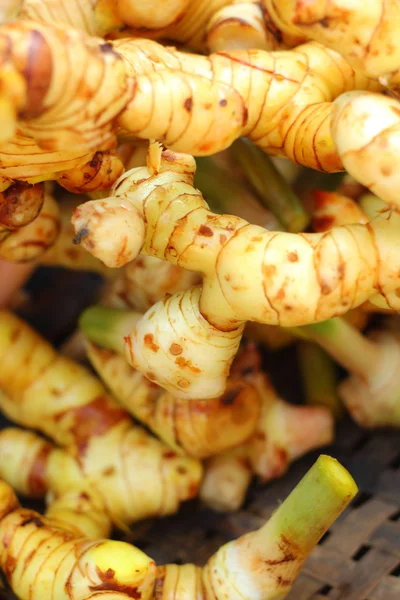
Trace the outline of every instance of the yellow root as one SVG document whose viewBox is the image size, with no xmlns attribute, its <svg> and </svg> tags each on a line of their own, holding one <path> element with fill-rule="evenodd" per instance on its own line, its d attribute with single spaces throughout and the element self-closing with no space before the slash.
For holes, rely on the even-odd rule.
<svg viewBox="0 0 400 600">
<path fill-rule="evenodd" d="M 168 294 L 173 294 L 187 289 L 201 282 L 201 275 L 183 269 L 177 266 L 150 256 L 140 256 L 124 267 L 110 284 L 103 297 L 102 303 L 115 308 L 128 309 L 133 309 L 143 312 L 147 310 L 154 304 Z M 82 247 L 78 245 L 76 250 L 83 251 Z M 104 264 L 99 261 L 100 266 Z"/>
<path fill-rule="evenodd" d="M 176 455 L 170 448 L 133 424 L 128 414 L 113 401 L 99 381 L 84 368 L 61 356 L 24 323 L 10 313 L 0 312 L 1 363 L 0 384 L 3 391 L 0 396 L 0 406 L 4 413 L 17 423 L 43 432 L 62 446 L 69 446 L 68 451 L 57 451 L 52 473 L 53 488 L 58 494 L 85 484 L 96 491 L 116 524 L 127 524 L 146 517 L 173 513 L 178 509 L 180 502 L 195 495 L 201 478 L 201 464 L 194 459 Z"/>
<path fill-rule="evenodd" d="M 200 490 L 200 496 L 205 503 L 219 511 L 233 511 L 239 509 L 244 500 L 252 475 L 256 475 L 264 482 L 283 476 L 289 467 L 290 463 L 311 450 L 332 443 L 334 426 L 332 414 L 327 408 L 320 406 L 298 406 L 290 405 L 279 397 L 264 374 L 256 372 L 247 377 L 255 386 L 261 398 L 261 414 L 255 431 L 246 444 L 209 459 L 206 463 L 205 475 Z"/>
<path fill-rule="evenodd" d="M 399 258 L 396 250 L 400 218 L 395 212 L 384 215 L 365 225 L 352 225 L 335 228 L 321 234 L 293 234 L 282 232 L 270 232 L 237 217 L 212 214 L 199 191 L 193 188 L 194 162 L 190 157 L 165 151 L 163 155 L 159 172 L 154 174 L 145 167 L 126 173 L 113 189 L 110 198 L 86 203 L 76 210 L 73 219 L 78 239 L 83 230 L 82 244 L 93 254 L 110 266 L 118 266 L 135 257 L 139 251 L 164 259 L 183 268 L 202 272 L 204 276 L 203 287 L 176 294 L 158 303 L 141 318 L 127 339 L 127 356 L 130 363 L 153 381 L 182 397 L 214 397 L 223 392 L 230 365 L 237 351 L 245 320 L 251 320 L 273 325 L 294 326 L 323 321 L 360 305 L 375 293 L 388 294 L 398 289 Z M 170 350 L 173 344 L 180 344 L 182 351 L 179 362 Z M 114 246 L 109 232 L 111 226 L 119 232 Z"/>
<path fill-rule="evenodd" d="M 131 367 L 122 356 L 88 343 L 88 355 L 97 372 L 114 395 L 129 413 L 146 425 L 159 437 L 175 450 L 195 457 L 204 458 L 218 453 L 243 442 L 254 432 L 259 414 L 259 398 L 253 387 L 242 378 L 231 378 L 226 391 L 222 396 L 207 401 L 192 399 L 187 400 L 177 398 L 154 385 Z"/>
<path fill-rule="evenodd" d="M 7 87 L 18 100 L 15 104 L 20 116 L 19 126 L 21 134 L 33 138 L 40 147 L 48 151 L 63 151 L 67 148 L 74 148 L 75 155 L 110 149 L 115 145 L 115 130 L 127 138 L 158 139 L 172 149 L 199 155 L 211 154 L 228 146 L 239 136 L 247 136 L 267 152 L 287 157 L 294 161 L 316 169 L 334 171 L 343 169 L 330 133 L 332 102 L 342 92 L 357 89 L 379 89 L 378 85 L 359 75 L 337 54 L 314 43 L 306 44 L 291 51 L 270 53 L 258 50 L 217 53 L 206 57 L 183 53 L 147 40 L 124 40 L 106 43 L 75 30 L 66 30 L 26 21 L 1 26 L 0 37 L 1 72 L 15 78 Z M 22 65 L 35 56 L 34 66 L 39 65 L 28 82 Z M 56 71 L 50 67 L 57 63 Z M 58 95 L 53 90 L 62 90 Z"/>
<path fill-rule="evenodd" d="M 225 545 L 214 554 L 203 569 L 190 564 L 180 566 L 172 564 L 156 567 L 154 561 L 135 547 L 125 543 L 101 539 L 89 539 L 57 519 L 43 517 L 34 511 L 21 509 L 11 487 L 0 481 L 0 565 L 14 592 L 23 600 L 42 597 L 51 600 L 67 595 L 72 600 L 93 600 L 104 597 L 121 600 L 129 596 L 142 600 L 155 600 L 163 597 L 172 600 L 193 600 L 200 598 L 207 600 L 273 600 L 288 593 L 306 558 L 321 537 L 357 493 L 357 488 L 351 477 L 341 465 L 329 457 L 323 455 L 263 527 Z"/>
<path fill-rule="evenodd" d="M 0 236 L 4 233 L 27 225 L 33 221 L 38 215 L 43 205 L 44 199 L 44 189 L 43 185 L 31 185 L 24 183 L 17 183 L 9 187 L 0 193 Z"/>
<path fill-rule="evenodd" d="M 332 116 L 332 134 L 346 170 L 359 182 L 366 186 L 376 195 L 392 206 L 400 207 L 400 176 L 398 166 L 398 159 L 400 151 L 400 104 L 396 99 L 376 94 L 350 92 L 341 96 L 335 101 Z"/>
<path fill-rule="evenodd" d="M 31 223 L 8 233 L 2 240 L 0 235 L 0 256 L 10 261 L 17 262 L 27 262 L 36 260 L 41 256 L 56 242 L 60 229 L 60 213 L 58 205 L 50 190 L 46 190 L 44 202 L 39 214 Z"/>
<path fill-rule="evenodd" d="M 263 0 L 263 4 L 277 26 L 285 32 L 304 36 L 314 40 L 341 53 L 355 69 L 372 78 L 378 79 L 386 86 L 396 88 L 400 83 L 400 47 L 398 33 L 398 25 L 400 17 L 400 7 L 397 0 L 370 0 L 367 4 L 361 0 L 353 1 L 330 0 L 326 2 L 315 0 L 305 3 L 300 0 L 286 0 L 279 2 L 272 0 Z"/>
</svg>

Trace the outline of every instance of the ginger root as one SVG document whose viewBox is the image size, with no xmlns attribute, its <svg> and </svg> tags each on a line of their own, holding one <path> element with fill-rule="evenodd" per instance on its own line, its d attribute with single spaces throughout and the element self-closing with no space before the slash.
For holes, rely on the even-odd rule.
<svg viewBox="0 0 400 600">
<path fill-rule="evenodd" d="M 129 263 L 119 271 L 115 279 L 111 280 L 102 297 L 102 304 L 115 308 L 128 309 L 133 309 L 144 312 L 167 294 L 173 294 L 187 289 L 199 283 L 201 279 L 200 274 L 185 270 L 175 265 L 151 256 L 140 255 L 136 259 Z M 81 246 L 77 245 L 80 251 Z M 100 265 L 104 264 L 99 261 Z"/>
<path fill-rule="evenodd" d="M 33 184 L 48 180 L 55 180 L 63 187 L 75 193 L 84 193 L 109 189 L 122 173 L 124 169 L 120 158 L 112 151 L 96 152 L 95 154 L 64 148 L 54 152 L 42 148 L 33 140 L 18 133 L 14 138 L 0 146 L 0 174 L 1 186 L 4 190 L 16 180 Z"/>
<path fill-rule="evenodd" d="M 162 0 L 141 1 L 135 0 L 80 0 L 79 6 L 71 7 L 67 0 L 24 0 L 19 16 L 42 23 L 57 25 L 62 23 L 84 31 L 92 35 L 115 37 L 141 37 L 174 40 L 199 51 L 209 50 L 214 51 L 232 49 L 262 48 L 268 50 L 285 47 L 285 42 L 291 46 L 297 45 L 304 37 L 283 34 L 265 20 L 263 11 L 259 3 L 252 0 L 197 0 L 193 2 L 186 0 L 170 0 L 166 3 Z"/>
<path fill-rule="evenodd" d="M 157 303 L 139 320 L 131 333 L 125 332 L 127 361 L 153 381 L 182 397 L 213 398 L 223 393 L 227 374 L 238 348 L 245 321 L 250 320 L 272 325 L 293 326 L 323 321 L 360 305 L 376 292 L 386 295 L 398 289 L 399 259 L 397 249 L 400 216 L 393 211 L 376 218 L 371 223 L 338 227 L 320 234 L 294 234 L 283 232 L 270 232 L 231 215 L 216 215 L 210 211 L 200 192 L 192 187 L 195 165 L 191 157 L 166 151 L 162 154 L 158 172 L 152 172 L 146 167 L 135 169 L 123 175 L 111 191 L 109 199 L 87 202 L 75 211 L 73 221 L 77 235 L 86 249 L 111 267 L 120 266 L 133 259 L 140 252 L 158 257 L 184 268 L 204 273 L 203 285 L 174 295 Z M 175 343 L 182 349 L 179 359 L 170 351 Z M 114 232 L 118 222 L 118 235 L 112 237 L 108 233 L 112 224 Z"/>
<path fill-rule="evenodd" d="M 207 460 L 204 477 L 200 490 L 200 498 L 215 510 L 224 511 L 237 511 L 243 503 L 252 477 L 255 474 L 263 483 L 284 475 L 289 467 L 290 463 L 311 450 L 332 443 L 334 431 L 333 415 L 325 406 L 295 406 L 284 401 L 273 388 L 266 374 L 260 371 L 260 357 L 253 346 L 247 346 L 234 367 L 236 375 L 245 372 L 245 377 L 258 391 L 261 401 L 261 412 L 254 434 L 243 444 Z"/>
<path fill-rule="evenodd" d="M 282 3 L 271 0 L 262 0 L 263 5 L 270 15 L 275 25 L 285 32 L 294 35 L 303 35 L 341 53 L 355 69 L 372 78 L 379 79 L 384 85 L 396 89 L 400 83 L 400 46 L 398 34 L 398 25 L 400 18 L 400 7 L 397 0 L 370 0 L 366 3 L 361 0 L 329 0 L 325 2 L 314 0 L 305 3 L 300 0 L 286 0 Z"/>
<path fill-rule="evenodd" d="M 228 382 L 227 390 L 222 396 L 208 400 L 180 399 L 157 387 L 130 366 L 122 355 L 89 343 L 87 347 L 88 356 L 96 371 L 113 394 L 127 411 L 152 430 L 155 434 L 176 451 L 200 458 L 205 458 L 242 443 L 254 432 L 260 410 L 260 402 L 256 390 L 241 377 L 231 378 Z"/>
<path fill-rule="evenodd" d="M 190 564 L 180 566 L 171 564 L 157 567 L 153 561 L 141 551 L 126 543 L 100 539 L 90 539 L 58 518 L 44 517 L 33 511 L 20 508 L 15 494 L 7 484 L 0 482 L 0 565 L 13 590 L 21 600 L 28 600 L 37 588 L 46 595 L 46 600 L 54 600 L 66 592 L 72 600 L 89 600 L 105 596 L 118 600 L 131 596 L 143 600 L 167 597 L 172 600 L 204 598 L 204 600 L 242 600 L 272 600 L 288 593 L 306 558 L 321 537 L 357 493 L 357 487 L 350 475 L 338 462 L 327 456 L 321 456 L 288 497 L 277 509 L 264 526 L 222 546 L 209 560 L 204 569 Z"/>
<path fill-rule="evenodd" d="M 67 30 L 28 21 L 18 21 L 0 27 L 0 76 L 12 78 L 3 102 L 12 102 L 12 109 L 19 117 L 19 130 L 22 135 L 33 138 L 42 149 L 54 152 L 73 147 L 75 155 L 107 150 L 115 146 L 115 132 L 128 138 L 157 139 L 172 149 L 199 155 L 211 154 L 228 146 L 239 136 L 247 136 L 268 153 L 286 156 L 294 161 L 319 170 L 336 171 L 343 168 L 330 132 L 332 101 L 343 92 L 356 89 L 379 89 L 378 85 L 364 77 L 356 74 L 341 56 L 314 43 L 305 44 L 291 51 L 270 53 L 258 50 L 216 53 L 208 57 L 182 53 L 148 40 L 119 40 L 107 43 L 71 29 Z M 28 82 L 24 68 L 28 60 L 33 61 L 33 74 Z M 13 121 L 7 113 L 7 123 Z M 52 90 L 62 90 L 58 95 Z"/>
<path fill-rule="evenodd" d="M 51 191 L 48 187 L 45 191 L 44 202 L 39 214 L 34 220 L 27 225 L 18 228 L 14 230 L 3 230 L 0 234 L 0 256 L 10 261 L 19 262 L 26 262 L 38 259 L 50 247 L 56 242 L 60 228 L 60 213 L 58 205 Z M 3 195 L 7 193 L 12 188 L 9 188 Z"/>
<path fill-rule="evenodd" d="M 178 509 L 180 502 L 196 495 L 202 472 L 201 465 L 198 460 L 181 456 L 134 424 L 128 414 L 108 395 L 99 381 L 85 368 L 57 354 L 54 349 L 22 321 L 3 310 L 0 314 L 0 348 L 2 367 L 0 375 L 0 407 L 7 416 L 19 424 L 41 431 L 66 449 L 54 451 L 59 462 L 54 471 L 54 490 L 58 495 L 72 488 L 93 489 L 103 502 L 112 521 L 117 524 L 128 524 L 136 520 L 152 516 L 171 514 Z"/>
</svg>

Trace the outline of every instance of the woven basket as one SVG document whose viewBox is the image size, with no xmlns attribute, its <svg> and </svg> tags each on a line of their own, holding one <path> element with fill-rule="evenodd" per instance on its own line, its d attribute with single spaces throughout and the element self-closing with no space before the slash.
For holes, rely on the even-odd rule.
<svg viewBox="0 0 400 600">
<path fill-rule="evenodd" d="M 287 600 L 400 600 L 400 433 L 391 431 L 366 432 L 347 419 L 339 424 L 334 445 L 323 451 L 339 459 L 352 473 L 360 489 L 358 496 L 324 536 L 307 561 Z M 135 543 L 160 564 L 174 562 L 180 564 L 187 562 L 203 564 L 221 544 L 261 525 L 298 482 L 318 456 L 318 452 L 310 454 L 294 464 L 283 478 L 263 486 L 254 484 L 249 492 L 245 507 L 239 513 L 223 515 L 212 512 L 195 501 L 184 504 L 180 512 L 172 517 L 137 524 L 126 539 Z M 57 344 L 71 330 L 82 307 L 91 302 L 98 285 L 98 278 L 58 270 L 43 270 L 36 276 L 33 287 L 41 290 L 24 316 L 48 338 Z M 267 357 L 275 380 L 285 381 L 289 389 L 284 391 L 286 397 L 295 397 L 298 389 L 297 376 L 287 377 L 288 356 Z M 7 589 L 0 590 L 0 600 L 15 598 Z"/>
</svg>

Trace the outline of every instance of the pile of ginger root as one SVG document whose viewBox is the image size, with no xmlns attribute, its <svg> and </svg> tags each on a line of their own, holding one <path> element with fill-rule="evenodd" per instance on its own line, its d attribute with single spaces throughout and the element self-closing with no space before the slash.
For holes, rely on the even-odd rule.
<svg viewBox="0 0 400 600">
<path fill-rule="evenodd" d="M 333 443 L 335 423 L 346 413 L 362 428 L 400 427 L 400 343 L 397 313 L 400 309 L 400 36 L 400 5 L 397 0 L 343 1 L 255 0 L 7 0 L 0 5 L 0 411 L 17 425 L 0 430 L 0 567 L 18 598 L 30 598 L 32 580 L 56 600 L 64 588 L 71 599 L 138 598 L 269 600 L 286 596 L 313 546 L 357 492 L 345 469 L 324 455 L 304 478 L 310 495 L 322 493 L 321 514 L 311 515 L 296 488 L 263 528 L 222 547 L 205 566 L 157 565 L 137 547 L 107 540 L 114 528 L 124 531 L 137 521 L 174 514 L 183 502 L 196 498 L 218 512 L 240 510 L 254 476 L 262 483 L 284 476 L 291 463 L 306 453 Z M 88 307 L 75 320 L 72 335 L 56 350 L 20 317 L 31 300 L 26 291 L 45 266 L 87 272 L 102 280 Z M 271 372 L 270 357 L 284 348 L 296 359 L 303 405 L 289 402 Z M 45 517 L 20 507 L 16 494 L 45 501 Z M 305 527 L 282 532 L 282 519 L 298 519 L 303 518 Z M 47 540 L 55 556 L 32 550 Z M 270 566 L 254 574 L 254 560 Z M 59 572 L 54 586 L 49 574 Z"/>
</svg>

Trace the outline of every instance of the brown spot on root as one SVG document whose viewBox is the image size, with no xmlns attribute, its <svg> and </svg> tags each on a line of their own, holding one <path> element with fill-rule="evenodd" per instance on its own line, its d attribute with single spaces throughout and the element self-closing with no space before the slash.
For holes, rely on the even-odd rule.
<svg viewBox="0 0 400 600">
<path fill-rule="evenodd" d="M 281 287 L 278 291 L 276 295 L 276 299 L 279 300 L 283 300 L 281 299 L 285 298 L 285 291 L 283 287 Z"/>
<path fill-rule="evenodd" d="M 129 418 L 126 412 L 111 401 L 107 395 L 102 395 L 97 397 L 88 404 L 71 408 L 57 415 L 57 421 L 61 420 L 65 415 L 68 419 L 68 422 L 72 422 L 70 426 L 70 431 L 74 438 L 76 447 L 78 451 L 78 456 L 84 456 L 89 442 L 92 437 L 99 437 L 104 435 L 117 424 Z"/>
<path fill-rule="evenodd" d="M 281 587 L 288 587 L 292 585 L 293 584 L 293 580 L 288 578 L 284 579 L 282 576 L 278 576 L 276 580 L 278 586 Z"/>
<path fill-rule="evenodd" d="M 326 231 L 332 228 L 335 221 L 335 220 L 334 216 L 324 215 L 326 216 L 316 217 L 312 219 L 312 227 L 314 231 L 319 232 Z"/>
<path fill-rule="evenodd" d="M 93 592 L 98 591 L 112 591 L 119 592 L 131 598 L 138 600 L 142 599 L 142 593 L 138 591 L 138 587 L 136 586 L 125 585 L 120 583 L 114 579 L 115 574 L 114 570 L 110 568 L 103 572 L 97 567 L 96 568 L 97 574 L 102 583 L 97 585 L 89 586 L 88 585 L 88 589 Z"/>
<path fill-rule="evenodd" d="M 221 99 L 219 102 L 219 106 L 224 107 L 227 105 L 227 100 L 225 99 Z"/>
<path fill-rule="evenodd" d="M 188 389 L 186 388 L 190 387 L 190 382 L 188 380 L 181 378 L 183 379 L 178 380 L 178 386 L 182 388 L 183 389 Z"/>
<path fill-rule="evenodd" d="M 193 100 L 191 97 L 187 97 L 189 98 L 186 98 L 183 105 L 186 111 L 190 113 L 192 110 L 193 104 Z"/>
<path fill-rule="evenodd" d="M 94 169 L 98 167 L 98 166 L 101 162 L 103 154 L 104 153 L 97 152 L 96 153 L 93 157 L 87 164 Z"/>
<path fill-rule="evenodd" d="M 158 352 L 159 348 L 159 346 L 158 345 L 154 343 L 154 338 L 153 334 L 149 333 L 144 336 L 144 344 L 154 352 Z"/>
<path fill-rule="evenodd" d="M 345 273 L 345 268 L 346 268 L 344 263 L 340 263 L 342 264 L 339 264 L 338 268 L 337 268 L 339 280 L 343 280 Z"/>
<path fill-rule="evenodd" d="M 116 471 L 114 466 L 110 466 L 103 469 L 102 474 L 107 477 L 109 477 L 115 474 L 115 470 Z"/>
<path fill-rule="evenodd" d="M 332 291 L 332 289 L 329 285 L 325 283 L 321 283 L 320 287 L 322 295 L 329 295 Z"/>
<path fill-rule="evenodd" d="M 177 456 L 176 452 L 170 450 L 163 453 L 163 458 L 165 459 L 169 459 L 176 458 Z"/>
<path fill-rule="evenodd" d="M 191 371 L 196 374 L 201 373 L 201 370 L 197 367 L 194 366 L 191 361 L 181 356 L 179 356 L 175 359 L 175 363 L 182 369 L 187 368 Z"/>
<path fill-rule="evenodd" d="M 17 563 L 17 561 L 15 557 L 9 554 L 8 554 L 5 561 L 3 568 L 4 574 L 7 580 L 9 581 L 16 567 Z"/>
<path fill-rule="evenodd" d="M 181 354 L 183 350 L 182 349 L 182 348 L 179 344 L 175 343 L 171 344 L 171 345 L 169 350 L 172 355 L 177 356 Z"/>
<path fill-rule="evenodd" d="M 151 382 L 151 380 L 155 380 L 156 378 L 155 374 L 153 372 L 149 371 L 148 372 L 147 371 L 145 375 Z"/>
<path fill-rule="evenodd" d="M 265 277 L 271 277 L 275 274 L 277 270 L 275 265 L 266 265 L 264 264 L 262 269 Z"/>
<path fill-rule="evenodd" d="M 221 245 L 224 245 L 225 244 L 227 240 L 227 236 L 224 234 L 220 234 L 220 239 L 219 237 Z"/>
<path fill-rule="evenodd" d="M 392 169 L 391 167 L 387 167 L 383 166 L 382 168 L 381 166 L 381 171 L 382 175 L 386 176 L 390 176 L 392 173 Z"/>
<path fill-rule="evenodd" d="M 120 58 L 121 58 L 119 54 L 115 50 L 111 43 L 106 42 L 106 43 L 101 44 L 99 47 L 101 52 L 107 54 L 112 54 L 117 57 Z"/>
<path fill-rule="evenodd" d="M 278 546 L 281 551 L 283 555 L 282 558 L 273 560 L 266 560 L 265 563 L 271 566 L 275 566 L 295 561 L 296 557 L 293 551 L 293 546 L 287 538 L 282 534 L 281 534 L 280 538 L 280 542 L 278 542 Z"/>
<path fill-rule="evenodd" d="M 288 260 L 291 262 L 297 262 L 298 260 L 298 255 L 297 251 L 293 251 L 288 253 Z"/>
<path fill-rule="evenodd" d="M 72 239 L 73 244 L 77 245 L 79 244 L 90 235 L 90 231 L 88 228 L 82 227 L 84 228 L 81 228 L 73 239 L 73 241 Z"/>
<path fill-rule="evenodd" d="M 199 227 L 198 234 L 205 237 L 212 237 L 214 234 L 211 228 L 205 225 L 202 225 Z"/>
<path fill-rule="evenodd" d="M 45 526 L 45 524 L 41 518 L 37 515 L 33 515 L 25 519 L 20 523 L 20 527 L 24 527 L 28 525 L 33 524 L 37 526 L 35 527 L 41 528 Z"/>
<path fill-rule="evenodd" d="M 50 445 L 47 445 L 42 448 L 38 454 L 28 477 L 29 494 L 34 497 L 43 497 L 47 489 L 46 474 L 47 466 L 47 462 L 52 449 Z"/>
</svg>

